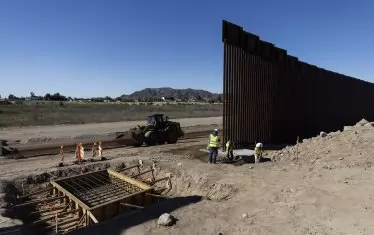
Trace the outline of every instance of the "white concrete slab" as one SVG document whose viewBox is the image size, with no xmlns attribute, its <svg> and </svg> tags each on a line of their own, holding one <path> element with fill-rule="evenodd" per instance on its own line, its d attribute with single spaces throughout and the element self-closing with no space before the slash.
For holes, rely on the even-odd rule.
<svg viewBox="0 0 374 235">
<path fill-rule="evenodd" d="M 234 156 L 250 156 L 254 154 L 254 151 L 249 149 L 235 149 L 233 152 Z M 226 152 L 225 152 L 220 149 L 219 148 L 218 155 L 221 156 L 226 156 Z M 201 151 L 209 153 L 207 149 L 201 149 Z"/>
<path fill-rule="evenodd" d="M 250 149 L 237 149 L 233 151 L 234 155 L 237 156 L 250 156 L 254 154 L 254 151 Z"/>
</svg>

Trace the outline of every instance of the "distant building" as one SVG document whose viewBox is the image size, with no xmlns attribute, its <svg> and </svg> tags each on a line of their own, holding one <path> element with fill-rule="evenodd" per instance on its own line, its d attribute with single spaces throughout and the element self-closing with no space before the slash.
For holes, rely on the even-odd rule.
<svg viewBox="0 0 374 235">
<path fill-rule="evenodd" d="M 175 101 L 175 98 L 173 97 L 162 97 L 162 99 L 161 97 L 162 101 L 166 102 L 169 101 Z"/>
</svg>

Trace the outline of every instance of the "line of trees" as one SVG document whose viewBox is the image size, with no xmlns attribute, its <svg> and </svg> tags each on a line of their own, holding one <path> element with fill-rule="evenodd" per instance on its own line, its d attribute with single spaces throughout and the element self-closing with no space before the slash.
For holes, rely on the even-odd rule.
<svg viewBox="0 0 374 235">
<path fill-rule="evenodd" d="M 45 94 L 45 96 L 36 96 L 34 92 L 30 92 L 30 96 L 28 97 L 18 97 L 12 94 L 9 94 L 8 99 L 8 100 L 12 101 L 23 100 L 36 100 L 55 101 L 66 101 L 70 99 L 71 99 L 71 97 L 67 97 L 60 94 L 61 93 L 56 93 L 51 95 L 50 93 Z"/>
<path fill-rule="evenodd" d="M 142 102 L 154 102 L 163 101 L 163 99 L 159 98 L 147 98 L 131 99 L 127 97 L 122 97 L 112 98 L 108 96 L 104 97 L 95 97 L 87 99 L 67 97 L 59 93 L 58 92 L 53 94 L 47 93 L 43 96 L 37 96 L 34 92 L 30 92 L 30 96 L 28 97 L 18 97 L 12 94 L 9 94 L 8 99 L 10 101 L 26 100 L 45 101 L 71 101 L 69 100 L 75 101 L 80 100 L 84 101 L 99 102 L 116 102 L 114 101 L 129 102 L 139 101 Z M 222 102 L 222 98 L 223 97 L 219 96 L 214 99 L 211 99 L 206 102 L 210 102 L 208 103 Z M 194 101 L 205 101 L 202 97 L 198 96 L 199 97 L 195 97 Z M 168 97 L 169 102 L 170 101 L 174 101 L 177 100 L 173 97 Z M 187 98 L 185 98 L 178 101 L 187 102 L 189 101 Z"/>
</svg>

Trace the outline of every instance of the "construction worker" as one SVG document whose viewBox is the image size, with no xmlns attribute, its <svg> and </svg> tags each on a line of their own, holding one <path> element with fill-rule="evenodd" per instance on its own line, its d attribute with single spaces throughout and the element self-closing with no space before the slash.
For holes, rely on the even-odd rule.
<svg viewBox="0 0 374 235">
<path fill-rule="evenodd" d="M 97 144 L 98 143 L 94 142 L 92 148 L 92 157 L 96 157 L 97 153 L 98 148 L 97 150 Z"/>
<path fill-rule="evenodd" d="M 226 150 L 227 152 L 226 157 L 231 161 L 232 161 L 234 157 L 233 152 L 234 146 L 233 142 L 229 140 L 228 142 L 227 140 L 226 146 Z"/>
<path fill-rule="evenodd" d="M 60 151 L 61 161 L 63 164 L 64 160 L 64 152 L 62 144 L 60 147 Z"/>
<path fill-rule="evenodd" d="M 80 153 L 81 159 L 81 161 L 83 161 L 85 153 L 84 151 L 84 147 L 83 147 L 82 143 L 80 143 L 80 147 L 81 153 L 80 151 L 81 155 Z"/>
<path fill-rule="evenodd" d="M 79 159 L 81 158 L 80 155 L 80 147 L 79 143 L 76 144 L 76 148 L 75 152 L 76 158 L 79 164 Z"/>
<path fill-rule="evenodd" d="M 79 146 L 78 148 L 79 144 L 77 142 L 76 144 L 75 155 L 77 159 L 78 157 L 78 156 Z"/>
<path fill-rule="evenodd" d="M 78 164 L 81 164 L 83 160 L 84 156 L 84 148 L 82 144 L 83 143 L 79 143 L 77 146 L 76 153 L 76 157 L 78 161 Z"/>
<path fill-rule="evenodd" d="M 102 161 L 102 150 L 101 143 L 100 141 L 97 148 L 98 154 L 98 155 Z"/>
<path fill-rule="evenodd" d="M 212 164 L 216 164 L 216 159 L 218 154 L 218 150 L 220 146 L 220 138 L 218 135 L 218 130 L 216 129 L 214 129 L 214 131 L 209 137 L 209 142 L 207 147 L 209 154 L 209 163 Z"/>
<path fill-rule="evenodd" d="M 255 161 L 256 164 L 259 163 L 262 157 L 263 149 L 263 144 L 261 143 L 257 143 L 255 147 L 254 153 Z"/>
</svg>

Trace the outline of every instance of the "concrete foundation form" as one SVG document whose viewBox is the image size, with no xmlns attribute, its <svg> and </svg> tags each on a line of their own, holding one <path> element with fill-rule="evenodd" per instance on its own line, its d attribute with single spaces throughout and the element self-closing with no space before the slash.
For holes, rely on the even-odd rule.
<svg viewBox="0 0 374 235">
<path fill-rule="evenodd" d="M 128 211 L 141 209 L 157 201 L 162 197 L 161 192 L 171 188 L 171 174 L 161 179 L 155 179 L 153 172 L 155 170 L 154 165 L 151 169 L 142 171 L 140 170 L 141 162 L 139 164 L 118 170 L 109 169 L 89 172 L 69 177 L 51 180 L 48 187 L 44 189 L 23 195 L 18 198 L 19 203 L 14 206 L 14 209 L 26 209 L 33 221 L 26 225 L 30 230 L 37 231 L 39 235 L 52 230 L 57 234 L 62 234 L 108 220 L 120 214 Z M 134 173 L 130 176 L 123 174 L 124 172 L 138 168 L 138 173 Z M 166 186 L 162 187 L 158 183 L 166 181 Z M 140 177 L 148 174 L 152 176 L 145 179 Z"/>
</svg>

